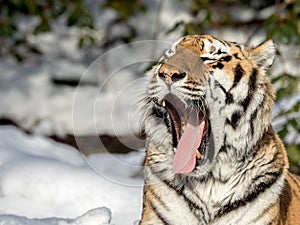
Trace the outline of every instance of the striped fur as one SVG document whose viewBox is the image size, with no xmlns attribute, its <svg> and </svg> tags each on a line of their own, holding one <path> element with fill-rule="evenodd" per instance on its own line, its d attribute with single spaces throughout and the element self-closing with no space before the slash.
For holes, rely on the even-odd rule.
<svg viewBox="0 0 300 225">
<path fill-rule="evenodd" d="M 288 172 L 288 161 L 283 144 L 271 126 L 272 108 L 275 97 L 270 83 L 265 76 L 265 70 L 272 65 L 275 53 L 273 41 L 268 41 L 255 48 L 250 48 L 207 35 L 194 35 L 182 37 L 172 46 L 149 73 L 149 84 L 146 92 L 141 100 L 141 107 L 144 127 L 147 137 L 147 147 L 145 163 L 145 181 L 143 215 L 139 224 L 144 225 L 166 224 L 175 225 L 187 224 L 193 225 L 300 225 L 300 178 Z M 205 158 L 189 174 L 173 174 L 171 169 L 174 156 L 173 147 L 175 143 L 170 115 L 161 104 L 163 98 L 171 92 L 189 107 L 205 111 L 209 120 L 211 130 Z M 160 70 L 174 69 L 186 73 L 185 77 L 169 85 L 161 78 Z"/>
</svg>

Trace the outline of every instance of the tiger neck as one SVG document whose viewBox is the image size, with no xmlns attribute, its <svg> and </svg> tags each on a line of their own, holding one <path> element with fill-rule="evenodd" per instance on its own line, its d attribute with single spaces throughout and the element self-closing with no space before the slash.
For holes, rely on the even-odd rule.
<svg viewBox="0 0 300 225">
<path fill-rule="evenodd" d="M 214 160 L 214 165 L 212 171 L 213 175 L 224 182 L 230 178 L 237 168 L 238 164 L 247 162 L 255 152 L 259 150 L 258 146 L 266 134 L 274 139 L 277 137 L 271 125 L 272 113 L 272 109 L 275 97 L 270 83 L 263 77 L 263 76 L 256 80 L 256 84 L 261 91 L 253 91 L 244 98 L 241 99 L 237 96 L 234 97 L 230 90 L 226 91 L 224 87 L 219 83 L 215 79 L 211 78 L 209 88 L 207 94 L 207 100 L 210 110 L 211 135 L 213 136 L 213 149 L 216 153 Z"/>
<path fill-rule="evenodd" d="M 244 149 L 238 149 L 233 145 L 229 142 L 225 142 L 227 147 L 222 148 L 216 156 L 214 165 L 212 171 L 212 179 L 217 182 L 226 183 L 231 181 L 234 177 L 238 176 L 243 177 L 242 171 L 248 167 L 253 170 L 260 166 L 259 162 L 264 160 L 269 163 L 270 159 L 275 159 L 271 163 L 278 167 L 277 170 L 286 175 L 288 167 L 288 162 L 287 157 L 284 146 L 271 125 L 269 126 L 251 148 L 247 147 L 247 142 L 244 146 Z M 238 150 L 244 152 L 244 155 L 237 154 Z M 266 168 L 263 172 L 267 172 Z M 256 171 L 257 175 L 259 173 Z"/>
</svg>

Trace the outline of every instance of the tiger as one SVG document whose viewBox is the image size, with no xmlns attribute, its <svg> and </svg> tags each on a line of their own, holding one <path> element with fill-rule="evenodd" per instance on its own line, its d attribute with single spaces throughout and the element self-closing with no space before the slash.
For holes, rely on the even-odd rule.
<svg viewBox="0 0 300 225">
<path fill-rule="evenodd" d="M 144 167 L 144 188 L 142 213 L 139 225 L 157 225 L 162 224 L 179 225 L 300 225 L 300 178 L 288 171 L 289 164 L 284 145 L 272 126 L 272 112 L 275 96 L 271 83 L 267 78 L 266 72 L 273 63 L 276 53 L 276 45 L 272 40 L 268 40 L 257 46 L 248 46 L 206 34 L 202 35 L 188 35 L 180 38 L 164 53 L 155 66 L 147 72 L 147 85 L 139 101 L 141 118 L 146 141 L 146 149 Z"/>
</svg>

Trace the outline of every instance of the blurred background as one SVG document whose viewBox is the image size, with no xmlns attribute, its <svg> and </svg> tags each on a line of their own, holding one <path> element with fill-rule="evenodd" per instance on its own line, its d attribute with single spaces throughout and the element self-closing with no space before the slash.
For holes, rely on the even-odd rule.
<svg viewBox="0 0 300 225">
<path fill-rule="evenodd" d="M 286 147 L 291 165 L 290 171 L 300 174 L 300 94 L 299 90 L 300 78 L 300 1 L 290 0 L 245 1 L 217 0 L 212 1 L 204 0 L 82 0 L 0 0 L 0 124 L 3 130 L 0 143 L 8 143 L 2 138 L 14 135 L 3 128 L 12 125 L 17 131 L 12 132 L 24 132 L 31 137 L 41 137 L 70 145 L 79 150 L 87 157 L 95 154 L 108 152 L 122 154 L 141 150 L 145 145 L 133 111 L 135 102 L 145 73 L 169 45 L 183 35 L 206 33 L 250 46 L 259 44 L 267 39 L 273 39 L 277 46 L 277 58 L 267 75 L 273 84 L 277 97 L 273 115 L 273 124 Z M 139 176 L 139 169 L 134 169 L 132 176 Z M 13 145 L 13 141 L 6 145 L 7 150 Z M 138 165 L 143 161 L 138 158 Z M 17 136 L 14 141 L 18 142 Z"/>
</svg>

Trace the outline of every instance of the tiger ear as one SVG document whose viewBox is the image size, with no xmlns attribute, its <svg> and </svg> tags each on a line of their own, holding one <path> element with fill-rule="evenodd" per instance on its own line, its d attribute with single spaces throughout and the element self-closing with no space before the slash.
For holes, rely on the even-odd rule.
<svg viewBox="0 0 300 225">
<path fill-rule="evenodd" d="M 258 66 L 265 70 L 269 68 L 273 63 L 275 57 L 276 49 L 274 42 L 271 40 L 269 40 L 254 48 L 250 48 L 250 57 L 254 59 L 256 62 Z"/>
</svg>

